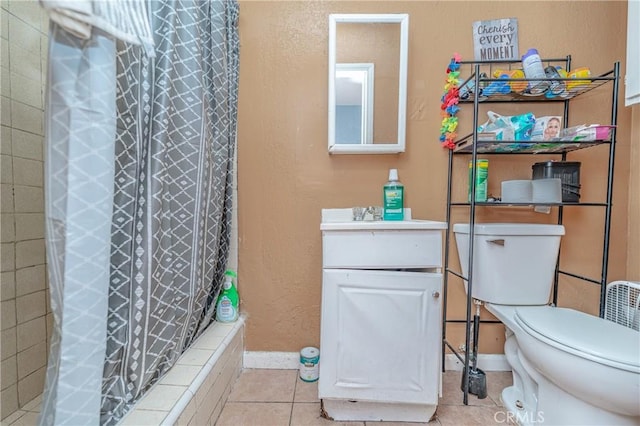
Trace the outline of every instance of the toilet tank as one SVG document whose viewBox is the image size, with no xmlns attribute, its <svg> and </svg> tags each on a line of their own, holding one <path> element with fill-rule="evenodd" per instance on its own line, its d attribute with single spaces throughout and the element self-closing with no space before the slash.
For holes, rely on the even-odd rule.
<svg viewBox="0 0 640 426">
<path fill-rule="evenodd" d="M 474 239 L 472 297 L 485 302 L 508 305 L 543 305 L 549 302 L 561 237 L 565 233 L 563 225 L 504 223 L 476 224 L 474 230 Z M 469 224 L 455 224 L 453 228 L 455 234 L 457 248 L 463 276 L 468 277 Z M 465 291 L 469 291 L 465 280 Z"/>
</svg>

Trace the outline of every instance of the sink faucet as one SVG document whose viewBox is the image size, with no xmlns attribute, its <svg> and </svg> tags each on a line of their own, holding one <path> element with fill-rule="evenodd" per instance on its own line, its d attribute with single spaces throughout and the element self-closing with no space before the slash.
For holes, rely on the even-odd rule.
<svg viewBox="0 0 640 426">
<path fill-rule="evenodd" d="M 361 221 L 365 220 L 366 216 L 371 213 L 371 219 L 375 221 L 382 220 L 382 207 L 376 206 L 369 206 L 367 207 L 352 207 L 353 219 L 355 221 Z"/>
<path fill-rule="evenodd" d="M 362 207 L 354 207 L 352 208 L 353 220 L 356 221 L 363 221 L 366 214 L 368 210 L 368 208 Z"/>
</svg>

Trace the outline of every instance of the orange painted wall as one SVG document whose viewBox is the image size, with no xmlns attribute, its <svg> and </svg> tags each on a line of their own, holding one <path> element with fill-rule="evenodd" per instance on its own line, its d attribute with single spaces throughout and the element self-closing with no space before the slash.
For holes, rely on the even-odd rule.
<svg viewBox="0 0 640 426">
<path fill-rule="evenodd" d="M 440 123 L 439 109 L 446 68 L 453 52 L 459 52 L 465 60 L 473 57 L 472 21 L 509 17 L 518 18 L 520 52 L 535 46 L 545 58 L 572 54 L 572 67 L 587 66 L 595 73 L 608 72 L 619 59 L 623 76 L 626 39 L 626 2 L 505 2 L 440 2 L 422 1 L 408 2 L 240 1 L 240 31 L 241 45 L 238 143 L 239 284 L 243 311 L 247 314 L 246 349 L 252 351 L 297 351 L 307 345 L 319 345 L 321 288 L 321 235 L 319 229 L 321 209 L 381 204 L 381 190 L 390 168 L 397 168 L 406 189 L 405 201 L 417 218 L 444 220 L 446 203 L 447 153 L 438 143 Z M 407 152 L 395 155 L 328 155 L 327 146 L 328 15 L 332 13 L 406 13 L 410 15 L 408 90 Z M 627 229 L 631 110 L 620 102 L 609 281 L 625 277 L 627 265 Z M 564 209 L 568 236 L 563 241 L 563 267 L 570 271 L 598 278 L 602 241 L 602 208 Z M 576 152 L 569 160 L 582 161 L 582 200 L 601 202 L 606 185 L 606 146 Z M 508 156 L 491 158 L 489 191 L 498 195 L 501 180 L 530 177 L 532 163 L 554 157 Z M 559 304 L 597 313 L 597 286 L 565 278 L 561 283 Z M 609 92 L 604 96 L 593 93 L 572 104 L 572 125 L 582 120 L 609 122 Z M 479 221 L 553 221 L 553 217 L 524 210 L 480 209 Z M 481 353 L 502 352 L 502 327 L 489 325 L 482 328 Z M 463 318 L 465 300 L 461 283 L 452 279 L 449 308 L 451 317 Z M 456 196 L 463 197 L 466 192 L 466 158 L 456 159 Z M 455 347 L 464 340 L 463 328 L 451 326 L 447 335 Z M 495 106 L 497 112 L 516 113 L 527 109 Z M 466 213 L 460 210 L 451 222 L 465 221 Z M 470 120 L 468 111 L 460 113 L 461 120 Z M 549 115 L 553 111 L 542 109 L 535 114 Z M 453 244 L 452 260 L 457 257 Z"/>
</svg>

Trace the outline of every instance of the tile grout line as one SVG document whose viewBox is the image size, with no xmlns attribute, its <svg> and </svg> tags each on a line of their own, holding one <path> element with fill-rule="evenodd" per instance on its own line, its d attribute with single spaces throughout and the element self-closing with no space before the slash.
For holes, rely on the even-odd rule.
<svg viewBox="0 0 640 426">
<path fill-rule="evenodd" d="M 479 415 L 487 420 L 486 424 L 495 424 L 491 415 L 495 415 L 495 411 L 501 409 L 501 405 L 497 402 L 499 399 L 498 395 L 490 394 L 483 404 L 478 405 L 472 404 L 465 406 L 459 403 L 451 404 L 437 404 L 443 408 L 447 407 L 446 412 L 438 410 L 438 415 L 429 426 L 443 426 L 447 424 L 461 424 L 459 423 L 449 423 L 450 419 L 455 422 L 470 418 L 466 413 Z M 300 385 L 302 391 L 306 394 L 307 389 L 304 381 L 302 381 L 294 374 L 296 377 L 293 389 L 293 401 L 290 410 L 290 417 L 288 423 L 283 417 L 281 425 L 286 425 L 293 426 L 297 424 L 293 422 L 293 412 L 297 402 L 299 406 L 317 403 L 317 400 L 311 401 L 304 398 L 296 402 L 296 396 L 298 385 Z M 444 394 L 447 395 L 446 388 L 459 394 L 459 381 L 457 378 L 444 388 Z M 279 401 L 266 401 L 262 400 L 248 401 L 242 401 L 242 403 L 279 403 L 286 403 L 287 399 L 291 404 L 291 397 L 284 398 Z M 365 421 L 356 423 L 361 426 L 374 426 L 374 422 L 369 422 Z M 426 426 L 428 423 L 420 423 Z M 285 380 L 290 380 L 290 378 L 285 378 Z M 439 416 L 444 414 L 444 418 Z M 285 377 L 291 377 L 290 374 Z"/>
<path fill-rule="evenodd" d="M 298 374 L 294 375 L 294 386 L 292 398 L 291 405 L 289 420 L 288 425 L 291 426 L 293 414 L 293 412 L 295 401 L 295 397 L 297 389 L 298 381 Z"/>
</svg>

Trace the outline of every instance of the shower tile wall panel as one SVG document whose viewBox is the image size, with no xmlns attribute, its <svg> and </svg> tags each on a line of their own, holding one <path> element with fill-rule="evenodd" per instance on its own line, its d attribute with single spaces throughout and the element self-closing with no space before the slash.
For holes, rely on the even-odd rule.
<svg viewBox="0 0 640 426">
<path fill-rule="evenodd" d="M 45 262 L 43 170 L 44 111 L 44 91 L 46 72 L 48 18 L 37 2 L 16 0 L 1 2 L 1 35 L 0 90 L 2 104 L 0 158 L 1 270 L 0 274 L 1 332 L 1 384 L 0 418 L 4 419 L 41 393 L 44 382 L 47 352 L 52 320 L 49 306 Z"/>
</svg>

